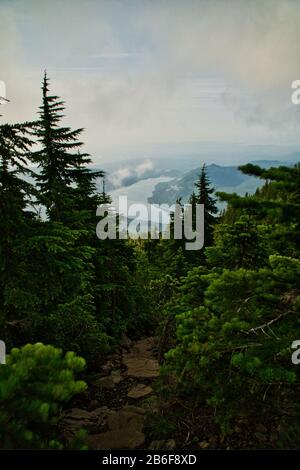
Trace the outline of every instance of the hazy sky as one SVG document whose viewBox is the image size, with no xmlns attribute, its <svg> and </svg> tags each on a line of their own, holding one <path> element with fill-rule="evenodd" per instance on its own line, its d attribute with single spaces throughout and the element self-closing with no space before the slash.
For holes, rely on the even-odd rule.
<svg viewBox="0 0 300 470">
<path fill-rule="evenodd" d="M 139 151 L 144 159 L 151 144 L 195 142 L 237 142 L 254 144 L 261 143 L 300 143 L 300 106 L 291 105 L 291 81 L 300 78 L 300 1 L 296 0 L 231 0 L 180 0 L 60 0 L 0 0 L 1 27 L 0 32 L 0 78 L 6 82 L 8 96 L 12 103 L 1 107 L 1 113 L 6 120 L 29 120 L 35 117 L 41 99 L 40 88 L 43 71 L 47 69 L 51 79 L 52 91 L 66 99 L 66 124 L 87 129 L 83 137 L 88 151 L 104 160 L 113 154 L 120 157 Z"/>
</svg>

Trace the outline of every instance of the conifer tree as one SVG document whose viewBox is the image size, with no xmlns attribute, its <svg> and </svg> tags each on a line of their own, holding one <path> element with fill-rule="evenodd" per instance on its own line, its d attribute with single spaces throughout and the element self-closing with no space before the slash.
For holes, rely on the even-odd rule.
<svg viewBox="0 0 300 470">
<path fill-rule="evenodd" d="M 61 221 L 69 215 L 71 211 L 81 209 L 87 197 L 91 196 L 95 188 L 93 181 L 104 173 L 95 172 L 86 167 L 91 161 L 89 154 L 79 152 L 83 144 L 79 140 L 82 128 L 73 130 L 69 127 L 60 126 L 63 117 L 64 103 L 58 96 L 49 94 L 49 79 L 45 71 L 42 88 L 43 100 L 40 110 L 40 117 L 36 125 L 34 134 L 37 138 L 41 148 L 33 154 L 32 159 L 37 165 L 39 172 L 36 176 L 38 192 L 38 202 L 46 207 L 48 217 L 52 220 Z"/>
<path fill-rule="evenodd" d="M 93 289 L 95 276 L 93 262 L 95 250 L 91 242 L 95 226 L 91 214 L 95 217 L 96 205 L 94 201 L 94 179 L 99 175 L 85 166 L 90 162 L 89 155 L 78 152 L 82 144 L 78 139 L 82 129 L 72 131 L 69 127 L 59 127 L 62 118 L 63 104 L 57 97 L 49 95 L 49 81 L 45 73 L 43 84 L 43 103 L 40 109 L 40 120 L 34 124 L 31 134 L 37 137 L 40 148 L 28 156 L 38 167 L 38 171 L 33 175 L 36 182 L 35 201 L 45 206 L 48 217 L 48 221 L 38 220 L 32 221 L 30 233 L 22 245 L 22 274 L 23 298 L 15 307 L 16 313 L 26 319 L 26 328 L 23 332 L 23 338 L 29 340 L 42 340 L 67 349 L 81 349 L 89 356 L 99 348 L 105 346 L 106 338 L 95 318 L 95 305 L 93 295 Z"/>
<path fill-rule="evenodd" d="M 32 185 L 24 180 L 24 175 L 31 173 L 26 168 L 26 159 L 29 154 L 29 149 L 32 143 L 27 134 L 28 128 L 24 125 L 16 125 L 5 124 L 0 126 L 0 194 L 1 236 L 7 239 L 18 231 L 18 227 L 16 227 L 16 221 L 21 219 L 25 216 L 24 211 L 32 190 Z"/>
<path fill-rule="evenodd" d="M 250 424 L 269 420 L 268 426 L 275 430 L 272 446 L 284 440 L 290 445 L 299 446 L 300 428 L 297 419 L 299 412 L 297 397 L 298 392 L 299 370 L 292 365 L 290 348 L 295 337 L 300 309 L 298 279 L 300 266 L 298 241 L 299 225 L 299 169 L 282 167 L 267 170 L 248 164 L 242 171 L 271 181 L 253 196 L 244 196 L 221 194 L 221 198 L 229 203 L 229 216 L 225 223 L 221 223 L 215 233 L 215 245 L 206 250 L 208 262 L 205 271 L 194 269 L 181 282 L 178 290 L 182 294 L 175 298 L 172 312 L 176 312 L 177 328 L 177 345 L 167 353 L 165 371 L 171 370 L 179 378 L 176 387 L 190 397 L 194 395 L 195 403 L 202 397 L 213 409 L 216 422 L 220 425 L 221 433 L 225 434 L 233 429 L 234 424 L 242 415 Z"/>
<path fill-rule="evenodd" d="M 255 219 L 272 225 L 272 237 L 269 241 L 279 253 L 289 256 L 297 257 L 299 253 L 300 237 L 300 165 L 297 164 L 292 167 L 287 167 L 281 166 L 277 168 L 273 168 L 265 169 L 253 164 L 248 164 L 240 167 L 241 172 L 249 175 L 258 177 L 266 181 L 265 185 L 261 188 L 253 195 L 243 197 L 236 194 L 218 193 L 219 198 L 229 204 L 229 207 L 234 209 L 238 217 L 244 210 Z"/>
<path fill-rule="evenodd" d="M 22 303 L 23 294 L 22 277 L 23 247 L 25 238 L 28 231 L 31 215 L 29 211 L 25 211 L 26 206 L 32 194 L 32 185 L 24 179 L 25 174 L 31 173 L 26 170 L 26 162 L 32 142 L 27 134 L 31 124 L 4 124 L 0 126 L 0 221 L 1 225 L 0 238 L 0 323 L 2 331 L 6 329 L 9 322 L 15 321 L 17 316 L 16 305 Z M 7 333 L 5 333 L 6 340 L 8 341 Z"/>
<path fill-rule="evenodd" d="M 206 169 L 204 164 L 202 168 L 201 172 L 199 176 L 199 180 L 195 183 L 196 191 L 192 193 L 190 200 L 191 205 L 200 204 L 204 204 L 204 242 L 205 246 L 211 246 L 213 239 L 213 232 L 214 226 L 217 220 L 216 215 L 218 211 L 216 204 L 216 200 L 213 196 L 214 190 L 211 186 L 209 179 L 207 175 Z"/>
<path fill-rule="evenodd" d="M 161 247 L 157 254 L 160 255 L 161 259 L 157 259 L 157 261 L 166 274 L 175 276 L 175 278 L 178 278 L 186 273 L 188 268 L 187 258 L 187 252 L 185 249 L 185 245 L 186 241 L 184 235 L 184 208 L 180 197 L 176 201 L 178 213 L 177 214 L 178 219 L 175 223 L 175 212 L 170 212 L 170 220 L 169 229 L 170 239 L 161 239 L 160 245 Z M 175 238 L 175 224 L 181 224 L 181 238 Z"/>
</svg>

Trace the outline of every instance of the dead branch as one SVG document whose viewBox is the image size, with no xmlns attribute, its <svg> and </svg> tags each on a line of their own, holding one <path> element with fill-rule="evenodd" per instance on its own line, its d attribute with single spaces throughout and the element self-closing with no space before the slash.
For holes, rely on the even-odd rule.
<svg viewBox="0 0 300 470">
<path fill-rule="evenodd" d="M 275 318 L 263 324 L 251 329 L 247 331 L 242 331 L 242 333 L 249 334 L 253 333 L 256 334 L 257 334 L 258 331 L 260 331 L 267 336 L 271 336 L 264 331 L 266 327 L 267 328 L 271 329 L 270 326 L 289 314 L 292 313 L 296 313 L 296 312 L 292 310 L 289 310 L 279 315 Z"/>
</svg>

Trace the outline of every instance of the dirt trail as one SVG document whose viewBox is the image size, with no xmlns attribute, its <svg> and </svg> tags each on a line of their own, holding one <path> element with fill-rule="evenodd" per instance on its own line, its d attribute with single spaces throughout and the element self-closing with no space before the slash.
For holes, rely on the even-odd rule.
<svg viewBox="0 0 300 470">
<path fill-rule="evenodd" d="M 90 391 L 93 398 L 89 404 L 89 409 L 74 408 L 67 410 L 64 417 L 63 426 L 65 435 L 69 437 L 73 435 L 75 431 L 81 428 L 87 429 L 88 433 L 87 443 L 93 449 L 132 449 L 145 447 L 146 437 L 144 431 L 145 420 L 148 413 L 152 414 L 158 412 L 158 399 L 155 395 L 152 385 L 159 375 L 159 366 L 157 358 L 157 340 L 153 336 L 132 342 L 125 336 L 122 342 L 123 347 L 121 354 L 112 356 L 102 368 L 102 372 L 97 376 L 90 386 Z M 157 448 L 160 444 L 153 441 L 148 448 Z M 172 448 L 173 443 L 164 443 Z"/>
</svg>

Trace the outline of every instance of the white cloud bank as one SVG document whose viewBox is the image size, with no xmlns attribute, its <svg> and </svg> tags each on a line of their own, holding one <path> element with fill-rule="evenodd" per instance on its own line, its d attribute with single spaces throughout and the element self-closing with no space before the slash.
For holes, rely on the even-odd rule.
<svg viewBox="0 0 300 470">
<path fill-rule="evenodd" d="M 0 34 L 0 78 L 6 82 L 10 104 L 0 110 L 7 120 L 30 120 L 35 116 L 40 102 L 40 84 L 43 71 L 46 67 L 52 79 L 53 92 L 62 96 L 67 102 L 67 120 L 71 125 L 86 128 L 84 139 L 90 152 L 105 159 L 112 153 L 121 155 L 143 145 L 163 142 L 208 141 L 221 142 L 276 143 L 299 142 L 300 108 L 291 104 L 291 82 L 300 77 L 300 3 L 293 0 L 245 0 L 125 1 L 33 0 L 1 0 L 0 7 L 2 20 Z"/>
</svg>

